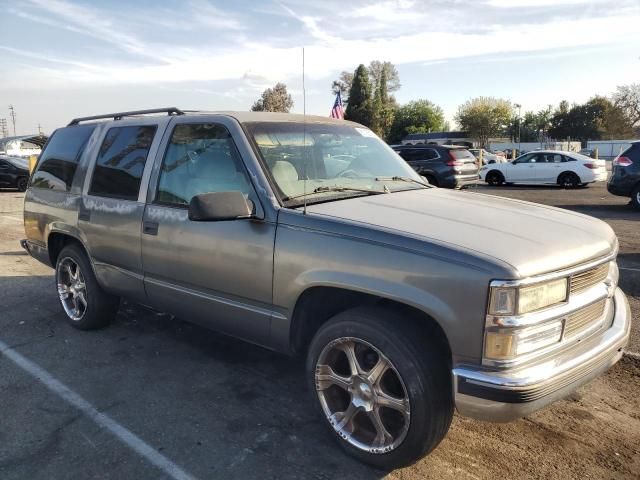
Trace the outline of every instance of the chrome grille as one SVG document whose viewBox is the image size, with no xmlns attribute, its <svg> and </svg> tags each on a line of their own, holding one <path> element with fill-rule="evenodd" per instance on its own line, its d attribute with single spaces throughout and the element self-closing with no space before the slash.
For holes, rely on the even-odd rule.
<svg viewBox="0 0 640 480">
<path fill-rule="evenodd" d="M 571 277 L 570 290 L 572 294 L 583 291 L 595 285 L 604 281 L 607 277 L 609 270 L 609 261 L 603 264 L 589 270 L 575 274 Z"/>
<path fill-rule="evenodd" d="M 571 314 L 567 318 L 565 322 L 564 338 L 569 338 L 579 334 L 596 324 L 603 317 L 606 304 L 606 299 L 603 299 Z"/>
</svg>

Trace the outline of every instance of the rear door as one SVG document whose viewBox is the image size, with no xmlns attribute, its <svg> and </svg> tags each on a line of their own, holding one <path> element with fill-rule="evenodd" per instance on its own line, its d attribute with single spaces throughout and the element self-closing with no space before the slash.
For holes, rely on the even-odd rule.
<svg viewBox="0 0 640 480">
<path fill-rule="evenodd" d="M 105 125 L 99 149 L 95 152 L 84 187 L 78 218 L 79 228 L 84 232 L 98 278 L 112 292 L 141 301 L 146 300 L 141 259 L 141 227 L 145 204 L 146 186 L 152 164 L 148 159 L 155 156 L 166 119 L 149 119 L 144 124 L 121 121 Z"/>
<path fill-rule="evenodd" d="M 536 172 L 536 180 L 540 183 L 556 183 L 559 176 L 562 172 L 564 167 L 566 167 L 567 157 L 558 153 L 548 152 L 550 153 L 540 153 L 536 154 L 536 165 L 534 169 Z"/>
<path fill-rule="evenodd" d="M 175 118 L 165 141 L 163 157 L 157 161 L 151 181 L 147 207 L 144 215 L 142 247 L 146 290 L 152 305 L 208 327 L 261 344 L 268 343 L 272 310 L 272 290 L 273 258 L 276 224 L 266 220 L 242 219 L 223 221 L 191 221 L 188 217 L 189 202 L 196 195 L 210 192 L 239 191 L 254 202 L 258 218 L 265 216 L 259 198 L 230 131 L 238 131 L 238 125 L 229 118 L 217 116 L 209 120 L 198 117 Z"/>
</svg>

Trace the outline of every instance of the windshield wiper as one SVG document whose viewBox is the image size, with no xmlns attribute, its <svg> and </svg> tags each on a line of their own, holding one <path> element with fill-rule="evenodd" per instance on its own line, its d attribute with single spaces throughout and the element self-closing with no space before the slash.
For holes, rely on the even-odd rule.
<svg viewBox="0 0 640 480">
<path fill-rule="evenodd" d="M 386 189 L 383 191 L 376 190 L 364 189 L 353 187 L 324 186 L 320 186 L 311 191 L 301 194 L 293 196 L 286 197 L 282 200 L 287 201 L 305 197 L 311 195 L 320 193 L 333 192 L 344 192 L 351 191 L 369 194 L 370 195 L 374 195 L 388 193 L 390 192 Z"/>
<path fill-rule="evenodd" d="M 378 181 L 401 181 L 410 183 L 414 183 L 425 187 L 429 187 L 430 185 L 426 183 L 414 179 L 409 177 L 395 176 L 390 176 L 386 177 L 376 177 L 375 180 Z"/>
</svg>

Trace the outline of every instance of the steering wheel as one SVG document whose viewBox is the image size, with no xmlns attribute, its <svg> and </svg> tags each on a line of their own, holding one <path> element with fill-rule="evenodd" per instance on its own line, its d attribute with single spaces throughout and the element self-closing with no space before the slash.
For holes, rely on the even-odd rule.
<svg viewBox="0 0 640 480">
<path fill-rule="evenodd" d="M 349 168 L 337 174 L 337 178 L 362 178 L 366 176 L 364 175 L 363 175 L 359 172 L 353 169 Z"/>
</svg>

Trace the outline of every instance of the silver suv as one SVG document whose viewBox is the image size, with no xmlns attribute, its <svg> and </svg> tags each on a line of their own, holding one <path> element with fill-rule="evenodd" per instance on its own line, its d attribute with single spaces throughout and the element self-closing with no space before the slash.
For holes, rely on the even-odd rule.
<svg viewBox="0 0 640 480">
<path fill-rule="evenodd" d="M 307 376 L 313 403 L 334 437 L 350 454 L 377 467 L 391 468 L 410 464 L 434 449 L 448 430 L 454 412 L 482 420 L 505 421 L 523 416 L 565 396 L 617 362 L 628 339 L 631 318 L 626 298 L 617 285 L 617 238 L 606 224 L 594 218 L 554 208 L 469 192 L 448 191 L 427 185 L 393 150 L 360 124 L 317 117 L 263 113 L 207 113 L 164 109 L 79 118 L 53 134 L 41 155 L 25 197 L 24 220 L 27 239 L 21 243 L 33 257 L 54 267 L 56 286 L 62 308 L 72 326 L 86 330 L 104 326 L 115 317 L 121 296 L 288 355 L 306 351 Z"/>
</svg>

